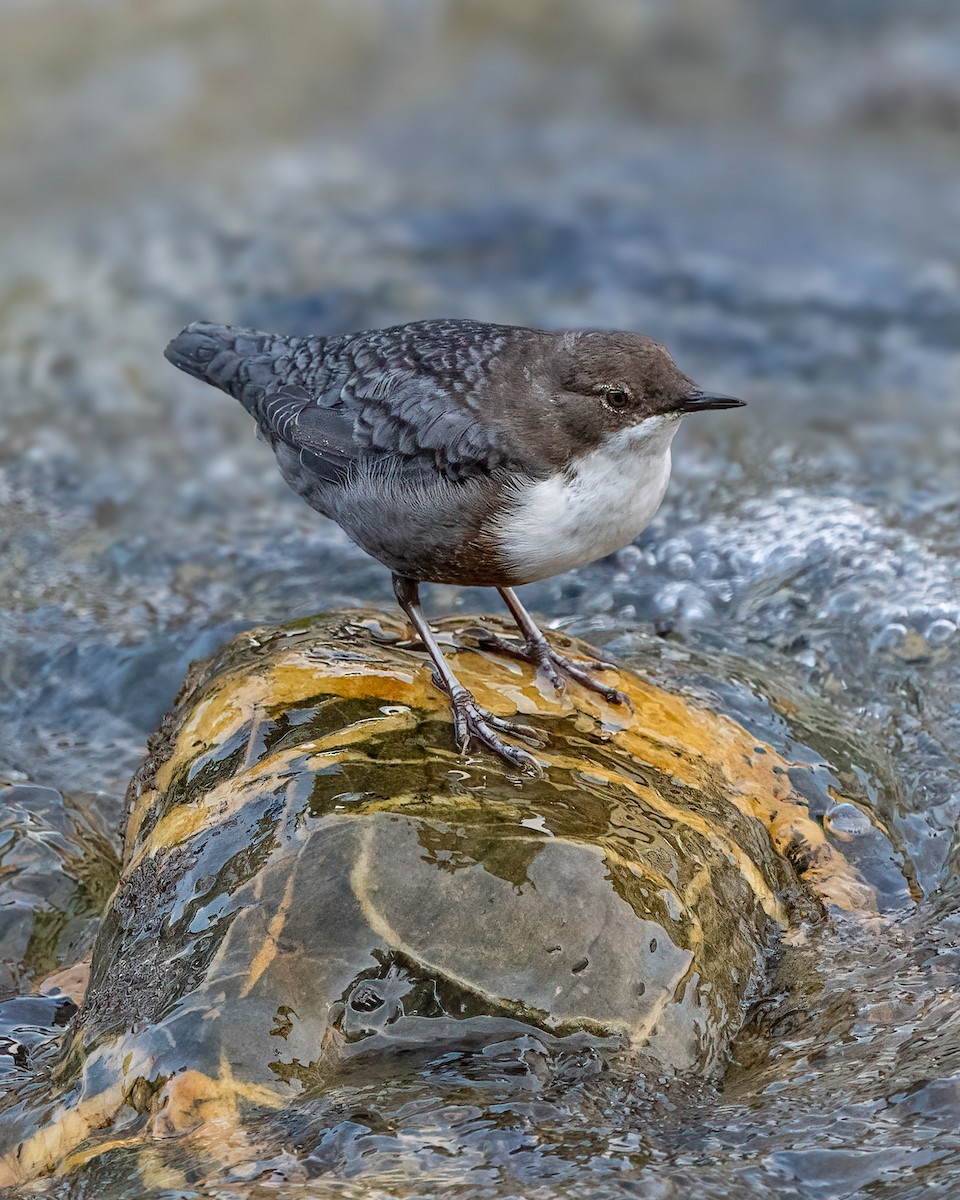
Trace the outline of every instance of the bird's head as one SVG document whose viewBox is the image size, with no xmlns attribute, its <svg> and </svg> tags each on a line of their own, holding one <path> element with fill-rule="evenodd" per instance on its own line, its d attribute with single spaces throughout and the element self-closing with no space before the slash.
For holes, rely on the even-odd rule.
<svg viewBox="0 0 960 1200">
<path fill-rule="evenodd" d="M 530 434 L 546 438 L 545 447 L 556 464 L 569 459 L 571 452 L 590 450 L 611 438 L 643 444 L 647 440 L 668 445 L 682 417 L 698 411 L 739 407 L 745 402 L 733 397 L 704 391 L 683 373 L 663 345 L 647 336 L 628 332 L 584 330 L 546 334 L 535 373 L 526 373 L 539 398 L 533 416 L 540 428 Z"/>
</svg>

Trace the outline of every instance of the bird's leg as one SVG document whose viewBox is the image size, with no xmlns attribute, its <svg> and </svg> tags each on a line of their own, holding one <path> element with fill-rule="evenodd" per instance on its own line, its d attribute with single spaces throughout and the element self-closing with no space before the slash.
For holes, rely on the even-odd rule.
<svg viewBox="0 0 960 1200">
<path fill-rule="evenodd" d="M 506 721 L 482 709 L 472 694 L 458 680 L 447 662 L 421 607 L 417 581 L 394 574 L 393 579 L 394 592 L 401 608 L 425 646 L 433 662 L 435 683 L 448 693 L 451 702 L 455 739 L 462 753 L 473 744 L 484 746 L 498 755 L 512 766 L 532 774 L 542 774 L 541 763 L 527 751 L 504 742 L 497 732 L 523 737 L 536 737 L 536 731 L 527 726 Z"/>
<path fill-rule="evenodd" d="M 535 665 L 544 672 L 557 691 L 565 689 L 565 676 L 573 679 L 585 687 L 603 696 L 609 703 L 630 706 L 630 701 L 625 694 L 595 678 L 592 672 L 617 669 L 613 664 L 595 660 L 574 660 L 566 657 L 553 648 L 511 588 L 497 588 L 523 635 L 524 641 L 519 644 L 490 633 L 481 643 L 484 647 Z"/>
</svg>

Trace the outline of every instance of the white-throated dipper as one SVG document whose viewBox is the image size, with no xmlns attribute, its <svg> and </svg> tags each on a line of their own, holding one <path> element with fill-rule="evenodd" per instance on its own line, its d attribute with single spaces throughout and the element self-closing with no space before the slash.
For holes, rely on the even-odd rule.
<svg viewBox="0 0 960 1200">
<path fill-rule="evenodd" d="M 530 737 L 533 731 L 488 714 L 456 679 L 420 607 L 418 583 L 435 582 L 497 587 L 522 634 L 521 644 L 490 636 L 487 646 L 537 664 L 559 690 L 567 676 L 618 704 L 626 698 L 591 674 L 609 664 L 571 661 L 553 649 L 512 589 L 596 560 L 625 546 L 648 525 L 664 496 L 671 468 L 670 444 L 685 414 L 741 406 L 740 399 L 703 392 L 678 368 L 664 346 L 640 334 L 591 330 L 546 331 L 466 320 L 440 319 L 331 337 L 292 337 L 197 321 L 170 342 L 164 354 L 175 366 L 235 396 L 256 420 L 259 434 L 272 446 L 285 481 L 313 508 L 336 521 L 360 547 L 391 569 L 398 602 L 432 657 L 437 682 L 450 694 L 457 745 L 481 744 L 522 770 L 540 769 L 532 754 L 501 739 L 501 732 Z"/>
</svg>

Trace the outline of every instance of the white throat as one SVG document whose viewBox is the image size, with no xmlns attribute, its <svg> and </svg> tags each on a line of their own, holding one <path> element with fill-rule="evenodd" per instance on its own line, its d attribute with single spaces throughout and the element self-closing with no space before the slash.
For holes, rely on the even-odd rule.
<svg viewBox="0 0 960 1200">
<path fill-rule="evenodd" d="M 652 520 L 665 494 L 671 470 L 670 446 L 680 422 L 675 416 L 653 416 L 612 436 L 582 458 L 573 470 L 546 480 L 519 484 L 509 508 L 494 519 L 492 529 L 502 555 L 524 583 L 546 578 L 608 555 L 632 541 Z"/>
</svg>

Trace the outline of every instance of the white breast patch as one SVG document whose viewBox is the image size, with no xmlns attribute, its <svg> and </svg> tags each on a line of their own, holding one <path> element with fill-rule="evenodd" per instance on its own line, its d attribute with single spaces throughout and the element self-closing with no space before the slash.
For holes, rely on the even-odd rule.
<svg viewBox="0 0 960 1200">
<path fill-rule="evenodd" d="M 680 423 L 676 417 L 657 416 L 616 434 L 581 460 L 574 472 L 546 480 L 519 485 L 513 504 L 492 523 L 500 551 L 525 583 L 543 579 L 596 560 L 628 544 L 649 524 L 665 494 L 671 467 L 670 445 Z"/>
</svg>

